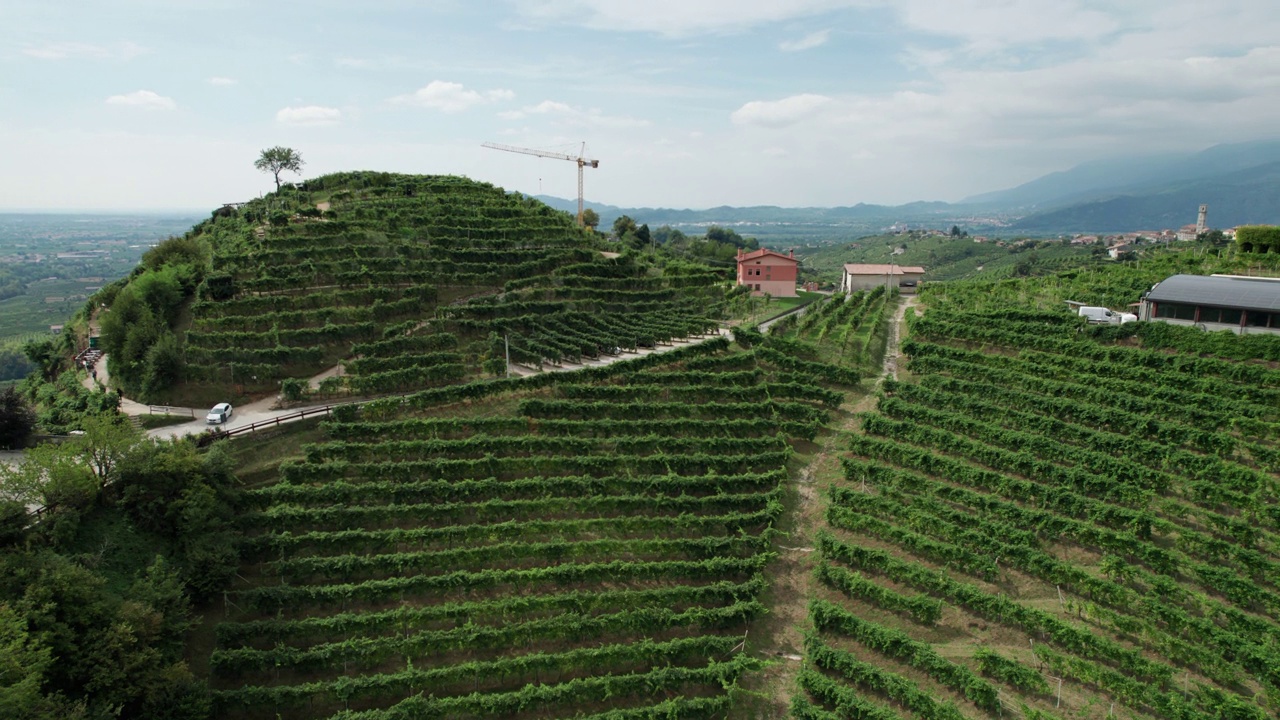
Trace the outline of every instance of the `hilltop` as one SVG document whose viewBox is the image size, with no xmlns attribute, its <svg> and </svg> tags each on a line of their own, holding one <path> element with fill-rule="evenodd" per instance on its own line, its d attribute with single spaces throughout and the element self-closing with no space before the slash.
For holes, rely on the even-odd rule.
<svg viewBox="0 0 1280 720">
<path fill-rule="evenodd" d="M 113 376 L 130 395 L 148 400 L 194 404 L 284 391 L 295 396 L 309 392 L 305 380 L 341 363 L 344 371 L 317 390 L 328 396 L 409 390 L 503 374 L 508 350 L 512 361 L 535 366 L 647 346 L 714 327 L 726 303 L 723 273 L 701 266 L 623 252 L 576 226 L 572 218 L 533 199 L 465 178 L 353 172 L 320 177 L 243 204 L 223 207 L 181 237 L 170 239 L 146 254 L 130 277 L 105 289 L 96 299 L 108 309 L 98 317 Z"/>
</svg>

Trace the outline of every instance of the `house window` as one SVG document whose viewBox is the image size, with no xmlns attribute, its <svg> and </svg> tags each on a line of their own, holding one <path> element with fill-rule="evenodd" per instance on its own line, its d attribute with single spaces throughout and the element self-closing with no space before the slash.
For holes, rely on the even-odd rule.
<svg viewBox="0 0 1280 720">
<path fill-rule="evenodd" d="M 1199 314 L 1200 322 L 1207 323 L 1218 323 L 1234 325 L 1239 325 L 1242 315 L 1242 311 L 1238 309 L 1207 307 L 1199 307 L 1200 316 Z"/>
<path fill-rule="evenodd" d="M 1246 325 L 1252 327 L 1266 327 L 1270 326 L 1274 327 L 1280 324 L 1274 321 L 1273 314 L 1265 312 L 1249 310 L 1246 315 Z"/>
<path fill-rule="evenodd" d="M 1183 320 L 1194 321 L 1196 308 L 1194 305 L 1174 303 L 1158 303 L 1156 311 L 1156 317 Z"/>
</svg>

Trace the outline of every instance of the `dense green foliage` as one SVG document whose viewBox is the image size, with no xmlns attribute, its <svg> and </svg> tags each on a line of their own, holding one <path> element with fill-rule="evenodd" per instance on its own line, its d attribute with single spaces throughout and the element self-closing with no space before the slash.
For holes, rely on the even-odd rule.
<svg viewBox="0 0 1280 720">
<path fill-rule="evenodd" d="M 1269 253 L 1280 252 L 1280 226 L 1266 226 L 1252 225 L 1237 228 L 1236 235 L 1236 243 L 1242 252 Z"/>
<path fill-rule="evenodd" d="M 7 718 L 162 718 L 197 720 L 209 717 L 213 705 L 206 684 L 192 673 L 184 658 L 187 635 L 194 625 L 193 606 L 225 588 L 238 564 L 233 526 L 238 496 L 228 457 L 218 449 L 200 456 L 191 444 L 157 444 L 143 440 L 123 418 L 101 417 L 86 421 L 86 432 L 64 443 L 43 445 L 30 451 L 18 468 L 0 467 L 0 622 L 0 712 Z M 28 515 L 23 505 L 41 507 L 38 516 Z"/>
<path fill-rule="evenodd" d="M 0 449 L 23 448 L 36 426 L 36 415 L 24 399 L 12 386 L 0 392 Z"/>
</svg>

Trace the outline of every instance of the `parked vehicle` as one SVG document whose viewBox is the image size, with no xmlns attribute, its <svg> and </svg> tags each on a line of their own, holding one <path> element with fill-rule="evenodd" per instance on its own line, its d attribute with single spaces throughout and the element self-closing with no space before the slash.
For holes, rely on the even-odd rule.
<svg viewBox="0 0 1280 720">
<path fill-rule="evenodd" d="M 231 418 L 233 410 L 229 403 L 219 403 L 212 408 L 206 418 L 206 424 L 222 424 L 226 422 Z"/>
<path fill-rule="evenodd" d="M 1087 318 L 1088 322 L 1092 324 L 1121 324 L 1138 321 L 1138 317 L 1134 314 L 1130 313 L 1119 313 L 1103 307 L 1087 306 L 1081 306 L 1078 310 L 1079 315 Z"/>
</svg>

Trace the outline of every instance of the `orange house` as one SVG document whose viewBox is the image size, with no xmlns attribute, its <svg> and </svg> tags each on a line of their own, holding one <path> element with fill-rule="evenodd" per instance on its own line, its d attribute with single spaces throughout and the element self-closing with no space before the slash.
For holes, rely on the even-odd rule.
<svg viewBox="0 0 1280 720">
<path fill-rule="evenodd" d="M 751 287 L 753 295 L 762 295 L 766 293 L 774 297 L 796 297 L 796 281 L 799 261 L 795 259 L 793 251 L 786 255 L 766 249 L 762 249 L 746 253 L 739 249 L 737 259 L 737 284 Z"/>
</svg>

